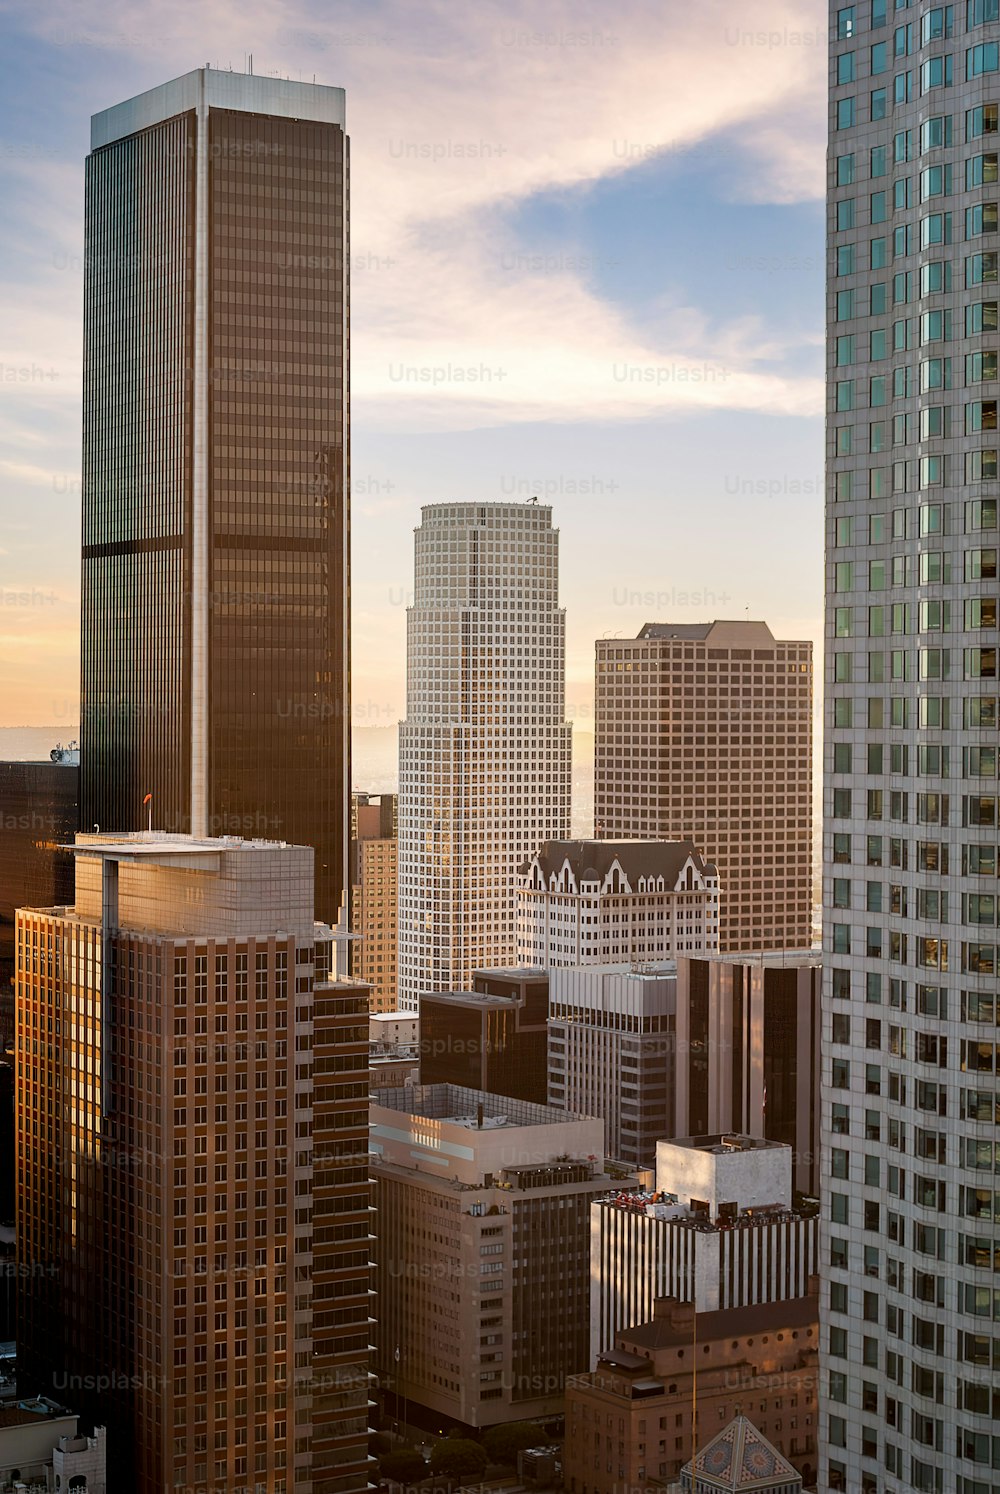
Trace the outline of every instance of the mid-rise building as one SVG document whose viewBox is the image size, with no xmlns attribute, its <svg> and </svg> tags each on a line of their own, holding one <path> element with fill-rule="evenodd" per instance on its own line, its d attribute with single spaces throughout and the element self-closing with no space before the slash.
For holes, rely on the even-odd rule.
<svg viewBox="0 0 1000 1494">
<path fill-rule="evenodd" d="M 17 1062 L 18 1259 L 41 1268 L 18 1280 L 18 1388 L 52 1396 L 72 1366 L 80 1415 L 108 1423 L 112 1487 L 157 1494 L 165 1487 L 304 1488 L 322 1494 L 366 1487 L 369 1317 L 369 1191 L 367 1183 L 367 989 L 335 977 L 335 935 L 313 918 L 313 851 L 279 843 L 140 833 L 78 836 L 73 905 L 18 913 Z"/>
<path fill-rule="evenodd" d="M 674 1048 L 677 1013 L 677 976 L 674 962 L 628 969 L 591 966 L 569 969 L 555 968 L 550 973 L 549 1032 L 549 1104 L 571 1112 L 598 1115 L 604 1120 L 604 1155 L 633 1169 L 652 1167 L 658 1140 L 673 1133 L 676 1104 L 674 1093 Z"/>
<path fill-rule="evenodd" d="M 764 1457 L 757 1481 L 720 1486 L 767 1492 L 787 1487 L 786 1462 L 801 1474 L 804 1486 L 815 1486 L 817 1465 L 818 1325 L 818 1280 L 813 1278 L 805 1295 L 773 1303 L 697 1313 L 693 1303 L 666 1298 L 656 1301 L 653 1319 L 619 1334 L 616 1345 L 601 1355 L 593 1372 L 573 1377 L 567 1384 L 564 1471 L 567 1494 L 614 1494 L 668 1484 L 680 1476 L 684 1465 L 738 1414 L 752 1411 L 755 1427 L 783 1463 Z M 718 1475 L 724 1462 L 721 1452 L 713 1464 Z M 699 1482 L 694 1487 L 702 1494 L 714 1487 Z"/>
<path fill-rule="evenodd" d="M 469 990 L 474 969 L 516 964 L 516 871 L 545 841 L 570 834 L 571 728 L 565 719 L 565 615 L 558 601 L 558 535 L 549 505 L 499 503 L 444 503 L 425 507 L 415 537 L 415 599 L 407 614 L 407 714 L 399 733 L 399 1005 L 415 1011 L 422 992 Z"/>
<path fill-rule="evenodd" d="M 81 700 L 81 825 L 125 832 L 145 825 L 150 794 L 153 824 L 172 832 L 261 836 L 315 846 L 316 915 L 334 925 L 346 900 L 350 755 L 348 360 L 348 156 L 343 89 L 203 67 L 94 115 L 87 161 L 84 266 Z"/>
<path fill-rule="evenodd" d="M 0 762 L 0 991 L 0 1052 L 12 1043 L 14 1034 L 14 988 L 16 908 L 23 905 L 53 905 L 71 900 L 73 884 L 73 857 L 65 848 L 78 830 L 79 753 L 56 748 L 48 762 Z"/>
<path fill-rule="evenodd" d="M 420 1082 L 419 1019 L 415 1016 L 395 1010 L 379 1013 L 371 1012 L 369 1016 L 369 1074 L 371 1089 L 375 1090 Z"/>
<path fill-rule="evenodd" d="M 371 1006 L 372 1012 L 393 1012 L 397 1003 L 397 916 L 398 888 L 397 795 L 353 793 L 350 856 L 351 905 L 350 916 L 351 930 L 357 937 L 351 946 L 351 973 L 372 986 Z"/>
<path fill-rule="evenodd" d="M 400 1400 L 441 1418 L 442 1431 L 450 1422 L 473 1428 L 561 1414 L 566 1377 L 587 1366 L 591 1200 L 609 1186 L 600 1159 L 603 1127 L 599 1121 L 480 1091 L 444 1084 L 382 1091 L 372 1096 L 371 1125 L 376 1202 L 377 1365 L 381 1381 Z"/>
<path fill-rule="evenodd" d="M 399 1045 L 414 1046 L 419 1042 L 419 1018 L 417 1014 L 397 1009 L 383 1012 L 369 1012 L 369 1041 L 373 1044 Z"/>
<path fill-rule="evenodd" d="M 104 1426 L 96 1426 L 92 1435 L 79 1435 L 77 1415 L 55 1401 L 40 1397 L 21 1397 L 0 1395 L 0 1486 L 17 1494 L 47 1494 L 51 1491 L 79 1491 L 83 1494 L 107 1494 L 107 1435 Z"/>
<path fill-rule="evenodd" d="M 1000 1406 L 1000 1261 L 998 972 L 998 699 L 998 273 L 996 160 L 1000 146 L 1000 17 L 986 0 L 892 15 L 876 0 L 829 9 L 826 658 L 824 822 L 823 1257 L 828 1263 L 822 1312 L 828 1370 L 823 1386 L 823 1488 L 971 1493 L 997 1484 L 997 1413 Z"/>
<path fill-rule="evenodd" d="M 619 1187 L 593 1204 L 591 1214 L 591 1358 L 611 1348 L 621 1332 L 652 1317 L 656 1299 L 667 1296 L 694 1303 L 700 1313 L 781 1301 L 807 1293 L 809 1278 L 818 1271 L 818 1223 L 816 1205 L 793 1208 L 793 1151 L 785 1145 L 735 1134 L 658 1141 L 653 1188 Z"/>
<path fill-rule="evenodd" d="M 534 967 L 475 971 L 472 991 L 429 993 L 420 996 L 421 1051 L 421 1077 L 424 1084 L 449 1083 L 546 1105 L 548 1078 L 548 1024 L 549 982 L 547 970 Z"/>
<path fill-rule="evenodd" d="M 679 958 L 677 962 L 677 998 L 674 1135 L 698 1135 L 734 1131 L 785 1143 L 793 1149 L 793 1187 L 806 1194 L 818 1196 L 820 1175 L 820 1106 L 819 1102 L 822 954 L 820 950 L 766 954 Z"/>
<path fill-rule="evenodd" d="M 664 961 L 679 954 L 718 948 L 719 890 L 717 869 L 705 862 L 691 842 L 626 841 L 546 842 L 520 869 L 517 882 L 517 957 L 526 963 L 546 967 Z"/>
<path fill-rule="evenodd" d="M 718 621 L 704 624 L 647 624 L 635 640 L 601 639 L 596 643 L 595 744 L 595 834 L 602 839 L 691 840 L 717 868 L 721 886 L 719 948 L 724 951 L 808 947 L 811 941 L 812 893 L 812 643 L 775 639 L 766 623 Z"/>
</svg>

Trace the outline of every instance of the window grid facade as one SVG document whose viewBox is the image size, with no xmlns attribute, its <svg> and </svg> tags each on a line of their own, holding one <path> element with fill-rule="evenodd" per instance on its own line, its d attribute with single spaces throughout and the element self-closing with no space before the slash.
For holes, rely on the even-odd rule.
<svg viewBox="0 0 1000 1494">
<path fill-rule="evenodd" d="M 151 794 L 155 824 L 171 832 L 266 835 L 316 846 L 317 914 L 336 923 L 347 888 L 349 735 L 347 342 L 349 157 L 341 90 L 204 69 L 95 116 L 87 165 L 84 366 L 81 742 L 81 822 L 127 831 L 142 824 L 144 795 Z"/>
<path fill-rule="evenodd" d="M 763 623 L 718 622 L 704 625 L 647 625 L 636 640 L 602 639 L 596 643 L 595 722 L 595 834 L 602 839 L 646 838 L 690 841 L 718 868 L 721 890 L 719 948 L 724 952 L 808 947 L 812 939 L 812 644 L 776 641 Z"/>
<path fill-rule="evenodd" d="M 311 922 L 312 855 L 305 847 L 234 849 L 230 842 L 178 840 L 191 848 L 192 867 L 178 871 L 178 848 L 129 867 L 127 845 L 77 858 L 76 906 L 63 912 L 21 910 L 18 917 L 17 1060 L 21 1077 L 17 1121 L 19 1258 L 38 1264 L 19 1284 L 19 1370 L 25 1382 L 52 1394 L 70 1372 L 80 1375 L 79 1411 L 109 1425 L 109 1455 L 119 1484 L 149 1494 L 167 1487 L 342 1494 L 366 1487 L 369 1312 L 369 1197 L 367 1159 L 367 989 L 331 979 L 331 930 Z M 235 907 L 260 933 L 231 932 Z"/>
<path fill-rule="evenodd" d="M 558 604 L 558 532 L 551 527 L 551 507 L 533 504 L 460 504 L 425 506 L 415 538 L 415 599 L 407 618 L 407 718 L 400 726 L 399 863 L 399 1003 L 415 1012 L 420 991 L 469 990 L 474 969 L 515 964 L 515 881 L 517 869 L 544 841 L 569 835 L 571 731 L 565 715 L 565 614 Z"/>
<path fill-rule="evenodd" d="M 982 1494 L 1000 1487 L 1000 1448 L 994 1419 L 1000 1406 L 1000 1235 L 997 964 L 997 582 L 998 132 L 1000 21 L 996 0 L 923 7 L 867 1 L 830 8 L 830 72 L 824 907 L 826 962 L 822 1104 L 828 1166 L 824 1166 L 821 1431 L 823 1487 L 935 1494 Z"/>
</svg>

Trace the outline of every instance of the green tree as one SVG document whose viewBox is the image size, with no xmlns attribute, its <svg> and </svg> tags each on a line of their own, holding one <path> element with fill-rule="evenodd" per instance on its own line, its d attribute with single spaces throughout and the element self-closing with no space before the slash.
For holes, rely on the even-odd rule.
<svg viewBox="0 0 1000 1494">
<path fill-rule="evenodd" d="M 381 1474 L 386 1479 L 405 1484 L 411 1484 L 423 1478 L 427 1471 L 426 1464 L 419 1452 L 411 1448 L 402 1448 L 382 1455 L 379 1465 Z"/>
<path fill-rule="evenodd" d="M 488 1462 L 487 1452 L 481 1444 L 470 1439 L 450 1437 L 437 1442 L 432 1448 L 429 1461 L 432 1473 L 461 1478 L 472 1476 L 482 1477 Z"/>
<path fill-rule="evenodd" d="M 550 1442 L 547 1433 L 537 1424 L 522 1421 L 491 1427 L 484 1432 L 483 1443 L 490 1460 L 499 1464 L 516 1465 L 518 1452 L 525 1448 L 541 1446 Z"/>
</svg>

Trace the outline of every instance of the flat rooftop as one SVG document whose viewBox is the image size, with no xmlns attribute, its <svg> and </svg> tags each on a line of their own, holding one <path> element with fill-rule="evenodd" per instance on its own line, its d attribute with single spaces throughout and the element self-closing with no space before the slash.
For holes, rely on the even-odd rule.
<svg viewBox="0 0 1000 1494">
<path fill-rule="evenodd" d="M 486 967 L 473 970 L 473 977 L 498 978 L 516 980 L 544 978 L 549 975 L 548 967 L 526 966 L 492 967 Z"/>
<path fill-rule="evenodd" d="M 0 1399 L 0 1427 L 6 1428 L 36 1423 L 42 1420 L 57 1420 L 68 1419 L 77 1420 L 77 1414 L 55 1402 L 42 1397 L 11 1397 Z"/>
<path fill-rule="evenodd" d="M 266 75 L 242 73 L 207 67 L 196 69 L 91 116 L 91 150 L 96 150 L 115 141 L 198 107 L 223 109 L 268 116 L 345 125 L 345 93 L 343 88 L 299 82 Z"/>
<path fill-rule="evenodd" d="M 823 949 L 817 946 L 809 949 L 738 952 L 698 951 L 685 958 L 710 960 L 714 963 L 761 966 L 768 969 L 777 968 L 801 968 L 821 965 L 823 960 Z"/>
<path fill-rule="evenodd" d="M 429 1002 L 440 1002 L 457 1006 L 494 1007 L 508 1008 L 518 1003 L 516 993 L 505 994 L 458 990 L 420 993 L 419 998 L 420 1003 Z"/>
<path fill-rule="evenodd" d="M 766 1150 L 789 1150 L 787 1143 L 743 1135 L 734 1132 L 702 1136 L 664 1139 L 663 1144 L 718 1155 L 724 1155 Z"/>
<path fill-rule="evenodd" d="M 74 844 L 68 845 L 66 849 L 118 858 L 124 853 L 130 856 L 179 856 L 195 854 L 216 854 L 227 851 L 270 851 L 289 848 L 290 842 L 228 836 L 199 838 L 188 834 L 153 830 L 112 833 L 79 832 Z"/>
<path fill-rule="evenodd" d="M 477 1129 L 479 1109 L 482 1105 L 483 1129 L 531 1127 L 574 1123 L 589 1118 L 564 1110 L 460 1086 L 442 1083 L 430 1085 L 406 1085 L 390 1089 L 372 1090 L 372 1103 L 383 1108 L 425 1119 Z"/>
<path fill-rule="evenodd" d="M 815 1295 L 806 1296 L 766 1303 L 697 1313 L 697 1340 L 703 1345 L 716 1338 L 724 1339 L 754 1333 L 788 1329 L 803 1332 L 804 1338 L 812 1337 L 814 1347 L 818 1337 L 818 1300 Z M 691 1324 L 675 1325 L 668 1316 L 660 1316 L 644 1324 L 621 1330 L 618 1338 L 642 1349 L 688 1348 L 692 1341 Z M 805 1341 L 802 1348 L 811 1347 Z"/>
</svg>

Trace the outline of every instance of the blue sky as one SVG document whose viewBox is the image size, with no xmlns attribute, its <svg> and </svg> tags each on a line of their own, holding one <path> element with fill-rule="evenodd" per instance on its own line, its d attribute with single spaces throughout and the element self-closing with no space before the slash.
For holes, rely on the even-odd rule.
<svg viewBox="0 0 1000 1494">
<path fill-rule="evenodd" d="M 111 13 L 63 0 L 36 7 L 15 0 L 4 9 L 0 322 L 0 596 L 0 669 L 0 724 L 65 722 L 77 689 L 82 191 L 89 114 L 204 62 L 281 72 L 347 87 L 353 164 L 354 664 L 356 719 L 384 726 L 402 714 L 406 596 L 412 583 L 412 534 L 421 504 L 451 498 L 547 497 L 562 534 L 562 591 L 568 614 L 569 700 L 582 725 L 590 710 L 594 637 L 635 631 L 652 617 L 764 616 L 781 635 L 820 637 L 825 9 L 811 0 L 704 0 L 696 7 L 628 0 L 614 10 L 595 4 L 337 4 L 289 0 L 279 8 L 220 0 L 184 7 L 162 0 L 125 0 Z M 433 388 L 405 376 L 423 367 L 445 371 Z M 490 373 L 474 385 L 453 375 L 469 367 Z"/>
</svg>

